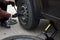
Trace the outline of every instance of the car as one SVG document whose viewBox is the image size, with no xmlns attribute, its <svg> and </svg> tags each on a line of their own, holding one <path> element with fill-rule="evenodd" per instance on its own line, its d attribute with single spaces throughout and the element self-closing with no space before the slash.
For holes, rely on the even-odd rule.
<svg viewBox="0 0 60 40">
<path fill-rule="evenodd" d="M 21 14 L 21 16 L 18 16 L 19 21 L 23 28 L 30 30 L 33 29 L 37 28 L 38 25 L 41 18 L 42 20 L 42 18 L 47 19 L 53 21 L 55 25 L 57 28 L 58 29 L 60 29 L 59 25 L 60 27 L 60 0 L 15 0 L 15 2 L 17 6 L 17 13 Z"/>
</svg>

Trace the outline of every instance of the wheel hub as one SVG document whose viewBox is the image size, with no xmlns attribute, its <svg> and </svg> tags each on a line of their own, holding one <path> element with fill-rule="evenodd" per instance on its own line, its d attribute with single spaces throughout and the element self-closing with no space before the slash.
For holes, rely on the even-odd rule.
<svg viewBox="0 0 60 40">
<path fill-rule="evenodd" d="M 28 6 L 27 8 L 26 4 L 22 4 L 21 8 L 20 13 L 22 16 L 20 16 L 21 23 L 26 24 L 28 21 Z"/>
</svg>

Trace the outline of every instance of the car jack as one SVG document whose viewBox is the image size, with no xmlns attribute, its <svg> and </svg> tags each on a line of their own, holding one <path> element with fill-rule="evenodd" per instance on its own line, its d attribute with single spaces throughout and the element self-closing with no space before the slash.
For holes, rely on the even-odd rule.
<svg viewBox="0 0 60 40">
<path fill-rule="evenodd" d="M 50 21 L 50 25 L 49 23 L 47 27 L 46 27 L 44 32 L 43 33 L 46 37 L 46 39 L 44 40 L 54 40 L 54 36 L 55 36 L 58 30 L 57 31 L 56 27 L 52 21 Z M 48 37 L 47 32 L 47 30 L 52 26 L 54 29 L 54 31 L 50 37 Z"/>
</svg>

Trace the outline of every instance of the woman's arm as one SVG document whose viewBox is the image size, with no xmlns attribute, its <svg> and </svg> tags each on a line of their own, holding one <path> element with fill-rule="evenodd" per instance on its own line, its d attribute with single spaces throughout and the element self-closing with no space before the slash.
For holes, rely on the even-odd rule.
<svg viewBox="0 0 60 40">
<path fill-rule="evenodd" d="M 12 15 L 6 11 L 5 11 L 0 8 L 0 18 L 8 18 Z"/>
</svg>

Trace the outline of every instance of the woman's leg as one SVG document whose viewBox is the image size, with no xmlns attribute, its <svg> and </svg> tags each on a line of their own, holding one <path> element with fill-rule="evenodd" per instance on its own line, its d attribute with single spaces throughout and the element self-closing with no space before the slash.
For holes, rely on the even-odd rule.
<svg viewBox="0 0 60 40">
<path fill-rule="evenodd" d="M 10 18 L 5 18 L 1 20 L 1 26 L 4 26 L 6 28 L 10 28 L 10 25 L 8 25 L 7 20 Z"/>
</svg>

